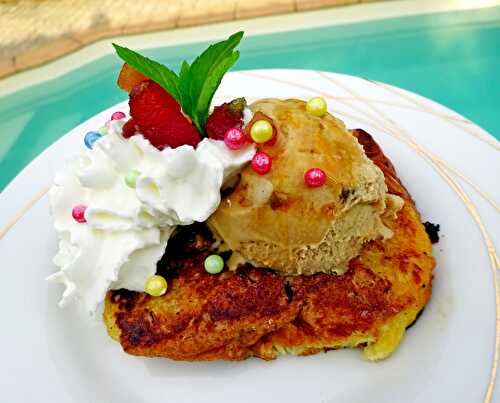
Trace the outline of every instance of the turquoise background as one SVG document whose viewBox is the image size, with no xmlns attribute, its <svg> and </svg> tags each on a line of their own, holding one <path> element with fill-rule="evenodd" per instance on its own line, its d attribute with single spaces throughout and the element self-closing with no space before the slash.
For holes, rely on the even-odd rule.
<svg viewBox="0 0 500 403">
<path fill-rule="evenodd" d="M 241 43 L 241 57 L 234 69 L 279 68 L 296 68 L 322 70 L 357 75 L 370 79 L 386 82 L 426 96 L 451 108 L 480 125 L 499 139 L 500 137 L 500 7 L 477 10 L 408 17 L 248 37 Z M 103 109 L 125 99 L 126 95 L 116 87 L 115 82 L 121 63 L 115 55 L 109 55 L 56 78 L 0 98 L 0 190 L 4 188 L 18 172 L 43 150 L 71 129 Z M 171 66 L 178 66 L 183 59 L 192 59 L 206 47 L 205 43 L 150 49 L 142 53 Z"/>
</svg>

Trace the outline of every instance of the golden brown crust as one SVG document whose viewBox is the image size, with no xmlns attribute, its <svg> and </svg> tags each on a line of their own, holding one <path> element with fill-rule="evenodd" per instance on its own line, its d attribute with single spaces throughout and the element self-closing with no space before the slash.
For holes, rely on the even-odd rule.
<svg viewBox="0 0 500 403">
<path fill-rule="evenodd" d="M 430 297 L 434 260 L 431 254 L 431 245 L 412 200 L 396 175 L 395 169 L 369 134 L 356 129 L 353 133 L 364 148 L 367 154 L 383 171 L 389 191 L 402 197 L 405 203 L 396 220 L 387 218 L 385 223 L 394 233 L 394 238 L 384 241 L 372 241 L 365 245 L 359 257 L 351 261 L 349 271 L 341 276 L 322 274 L 286 278 L 267 270 L 248 267 L 240 268 L 236 273 L 228 272 L 215 276 L 206 273 L 201 265 L 208 251 L 192 252 L 176 261 L 176 269 L 168 271 L 169 290 L 164 296 L 155 298 L 139 293 L 121 290 L 108 292 L 104 316 L 110 335 L 119 340 L 125 351 L 135 355 L 167 357 L 178 360 L 238 360 L 253 356 L 270 360 L 285 352 L 304 355 L 339 347 L 363 347 L 365 356 L 370 359 L 383 359 L 397 347 L 406 327 L 413 322 Z"/>
</svg>

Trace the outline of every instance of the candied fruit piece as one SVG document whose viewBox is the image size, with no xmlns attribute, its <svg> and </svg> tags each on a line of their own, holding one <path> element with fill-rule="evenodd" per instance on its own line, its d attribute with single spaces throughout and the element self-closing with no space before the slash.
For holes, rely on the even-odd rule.
<svg viewBox="0 0 500 403">
<path fill-rule="evenodd" d="M 147 79 L 147 77 L 142 74 L 129 65 L 125 63 L 122 68 L 118 77 L 117 83 L 119 87 L 125 91 L 130 92 L 134 87 Z"/>
</svg>

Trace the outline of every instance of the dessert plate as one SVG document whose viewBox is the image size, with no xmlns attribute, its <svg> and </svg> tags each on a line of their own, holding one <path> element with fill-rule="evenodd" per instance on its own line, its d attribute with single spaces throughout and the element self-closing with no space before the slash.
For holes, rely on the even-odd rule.
<svg viewBox="0 0 500 403">
<path fill-rule="evenodd" d="M 215 103 L 244 95 L 250 101 L 263 97 L 304 98 L 320 95 L 327 99 L 330 112 L 344 120 L 350 128 L 360 127 L 371 133 L 395 165 L 400 177 L 414 198 L 423 220 L 441 224 L 441 241 L 433 247 L 437 264 L 432 298 L 419 320 L 408 332 L 399 349 L 387 360 L 377 363 L 365 362 L 357 350 L 343 350 L 307 357 L 284 356 L 273 362 L 251 359 L 241 362 L 217 362 L 195 363 L 135 357 L 124 354 L 119 344 L 109 338 L 101 321 L 92 322 L 73 307 L 62 310 L 56 306 L 62 289 L 43 280 L 56 269 L 51 262 L 57 247 L 46 194 L 54 173 L 66 160 L 84 147 L 83 137 L 86 132 L 101 127 L 114 110 L 127 110 L 125 101 L 99 114 L 71 131 L 35 159 L 0 195 L 0 255 L 2 264 L 3 288 L 0 297 L 0 314 L 2 318 L 0 386 L 3 401 L 14 402 L 168 402 L 335 402 L 339 403 L 390 402 L 500 402 L 500 387 L 496 386 L 500 335 L 500 294 L 497 272 L 500 267 L 495 249 L 500 243 L 499 211 L 500 189 L 500 143 L 467 119 L 425 98 L 388 85 L 345 75 L 300 70 L 254 70 L 227 74 L 216 96 Z"/>
</svg>

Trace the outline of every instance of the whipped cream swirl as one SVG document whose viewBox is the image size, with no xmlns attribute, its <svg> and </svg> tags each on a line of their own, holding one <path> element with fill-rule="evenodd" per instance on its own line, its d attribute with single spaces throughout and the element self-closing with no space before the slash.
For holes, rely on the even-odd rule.
<svg viewBox="0 0 500 403">
<path fill-rule="evenodd" d="M 237 151 L 230 150 L 220 141 L 205 139 L 199 143 L 196 149 L 186 145 L 174 149 L 168 148 L 161 151 L 153 147 L 140 133 L 126 140 L 120 135 L 124 120 L 115 120 L 110 123 L 109 132 L 94 143 L 92 150 L 87 150 L 69 163 L 67 169 L 56 174 L 55 183 L 49 193 L 55 228 L 59 236 L 59 250 L 53 261 L 60 269 L 47 280 L 64 284 L 65 290 L 59 304 L 63 307 L 75 299 L 80 300 L 88 312 L 93 314 L 109 289 L 124 288 L 143 292 L 145 280 L 156 272 L 156 264 L 163 255 L 169 238 L 176 226 L 205 221 L 216 209 L 220 202 L 220 190 L 223 184 L 240 170 L 252 157 L 255 151 L 252 145 Z M 78 205 L 86 206 L 85 215 L 86 223 L 77 223 L 72 216 L 72 208 Z M 135 188 L 127 186 L 124 178 L 132 171 L 139 171 Z"/>
</svg>

